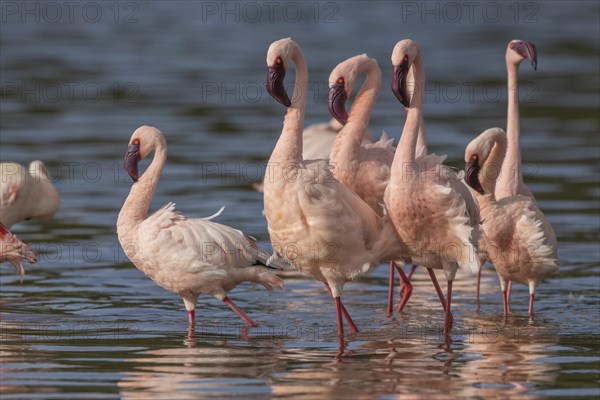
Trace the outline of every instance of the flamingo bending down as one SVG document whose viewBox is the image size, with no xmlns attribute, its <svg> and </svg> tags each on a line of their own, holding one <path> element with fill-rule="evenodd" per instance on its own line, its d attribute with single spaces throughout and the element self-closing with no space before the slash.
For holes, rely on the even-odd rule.
<svg viewBox="0 0 600 400">
<path fill-rule="evenodd" d="M 167 157 L 167 145 L 163 134 L 155 127 L 143 126 L 135 131 L 131 137 L 125 159 L 125 169 L 135 182 L 118 216 L 117 231 L 120 243 L 128 257 L 136 267 L 163 288 L 182 297 L 189 316 L 189 325 L 194 326 L 197 300 L 200 294 L 208 294 L 224 302 L 250 326 L 258 326 L 227 297 L 227 293 L 236 286 L 247 281 L 261 284 L 268 289 L 283 287 L 282 280 L 270 270 L 257 264 L 265 265 L 269 255 L 258 247 L 252 238 L 233 228 L 210 221 L 223 210 L 208 218 L 189 219 L 175 211 L 173 203 L 169 203 L 151 215 L 146 215 Z M 155 153 L 152 163 L 138 180 L 138 163 L 152 152 Z"/>
<path fill-rule="evenodd" d="M 343 335 L 342 314 L 353 332 L 358 330 L 340 300 L 345 281 L 367 272 L 384 259 L 389 260 L 403 251 L 392 226 L 387 219 L 381 217 L 364 201 L 334 177 L 331 165 L 326 160 L 302 160 L 302 136 L 308 84 L 308 71 L 300 46 L 289 38 L 273 42 L 268 49 L 267 58 L 268 72 L 267 89 L 273 97 L 288 108 L 281 135 L 271 155 L 264 182 L 264 209 L 271 241 L 276 255 L 282 257 L 301 272 L 323 282 L 330 291 L 335 302 L 338 327 L 338 334 Z M 293 60 L 296 67 L 296 84 L 291 101 L 284 88 L 285 72 Z"/>
<path fill-rule="evenodd" d="M 385 204 L 396 229 L 408 248 L 413 261 L 429 268 L 444 270 L 448 284 L 445 311 L 444 333 L 449 333 L 451 325 L 451 302 L 452 282 L 459 267 L 476 274 L 480 267 L 477 251 L 479 216 L 477 205 L 466 186 L 461 182 L 455 172 L 442 164 L 444 157 L 429 155 L 415 159 L 415 152 L 419 126 L 422 114 L 422 97 L 424 89 L 425 75 L 420 50 L 413 40 L 401 40 L 395 47 L 391 56 L 393 67 L 392 88 L 395 95 L 408 110 L 407 117 L 399 144 L 395 154 L 390 181 L 385 194 Z M 415 88 L 409 101 L 406 84 L 406 76 L 410 68 L 414 68 Z"/>
<path fill-rule="evenodd" d="M 59 208 L 60 198 L 58 193 L 51 182 L 45 164 L 41 161 L 36 160 L 31 162 L 27 168 L 17 163 L 8 162 L 0 163 L 0 219 L 8 228 L 20 221 L 35 217 L 46 218 L 51 218 Z"/>
<path fill-rule="evenodd" d="M 333 173 L 337 180 L 354 191 L 361 198 L 380 216 L 384 216 L 383 196 L 390 177 L 390 168 L 394 155 L 393 140 L 382 137 L 378 142 L 365 144 L 362 140 L 362 135 L 367 129 L 373 108 L 381 88 L 381 71 L 375 59 L 363 54 L 348 59 L 338 64 L 332 71 L 329 78 L 329 112 L 344 126 L 338 134 L 331 153 L 331 163 L 334 167 Z M 395 267 L 400 274 L 403 291 L 398 311 L 402 311 L 412 292 L 412 286 L 409 279 L 401 268 L 391 261 L 390 270 L 392 284 L 388 298 L 388 313 L 392 313 L 393 293 L 393 276 Z M 349 115 L 346 110 L 346 102 L 352 92 L 357 79 L 364 72 L 367 76 L 353 103 Z"/>
<path fill-rule="evenodd" d="M 22 281 L 25 272 L 23 266 L 23 262 L 27 262 L 33 264 L 37 262 L 35 254 L 28 247 L 12 234 L 4 224 L 0 221 L 0 263 L 7 262 L 11 263 L 21 278 Z"/>
<path fill-rule="evenodd" d="M 499 168 L 503 161 L 507 146 L 506 132 L 499 128 L 491 128 L 481 134 L 468 145 L 465 154 L 465 181 L 475 190 L 483 220 L 482 226 L 483 232 L 481 244 L 493 263 L 499 276 L 503 295 L 504 314 L 505 318 L 508 312 L 507 281 L 514 281 L 528 285 L 530 293 L 529 315 L 533 317 L 533 306 L 535 289 L 545 276 L 558 272 L 557 241 L 551 226 L 531 197 L 518 194 L 498 200 L 495 195 Z"/>
<path fill-rule="evenodd" d="M 535 46 L 532 42 L 521 40 L 511 40 L 507 46 L 505 57 L 507 73 L 508 104 L 507 115 L 507 127 L 506 131 L 508 140 L 506 153 L 496 185 L 495 194 L 497 200 L 514 196 L 518 194 L 531 198 L 535 203 L 535 197 L 523 181 L 520 142 L 520 125 L 518 95 L 518 71 L 520 63 L 527 58 L 535 71 L 537 67 L 537 51 Z M 480 271 L 478 278 L 476 297 L 477 304 L 479 304 L 479 293 Z M 511 281 L 509 282 L 507 292 L 508 303 L 510 303 Z M 508 304 L 508 310 L 510 313 L 510 304 Z"/>
</svg>

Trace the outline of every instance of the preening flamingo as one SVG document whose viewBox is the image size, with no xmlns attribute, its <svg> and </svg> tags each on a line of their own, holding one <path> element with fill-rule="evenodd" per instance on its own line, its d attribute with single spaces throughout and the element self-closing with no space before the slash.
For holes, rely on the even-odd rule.
<svg viewBox="0 0 600 400">
<path fill-rule="evenodd" d="M 47 169 L 44 163 L 36 160 L 31 162 L 27 168 L 17 163 L 8 162 L 0 163 L 0 219 L 8 229 L 17 222 L 31 218 L 51 218 L 59 208 L 60 197 L 50 180 Z"/>
<path fill-rule="evenodd" d="M 258 326 L 227 297 L 228 292 L 243 282 L 259 283 L 268 289 L 284 287 L 282 281 L 271 269 L 265 267 L 269 255 L 255 244 L 255 240 L 238 230 L 212 221 L 222 210 L 210 217 L 190 219 L 176 212 L 174 203 L 169 203 L 151 215 L 147 213 L 167 157 L 167 145 L 163 134 L 155 127 L 143 126 L 135 131 L 130 139 L 124 165 L 134 184 L 119 214 L 117 222 L 117 232 L 120 243 L 128 257 L 136 267 L 163 288 L 182 297 L 189 316 L 190 327 L 194 325 L 196 304 L 200 294 L 208 294 L 224 302 L 250 326 Z M 138 163 L 154 151 L 153 161 L 142 175 L 138 177 Z"/>
<path fill-rule="evenodd" d="M 393 140 L 382 137 L 377 143 L 362 143 L 363 132 L 367 130 L 372 111 L 381 88 L 381 71 L 375 59 L 363 54 L 348 59 L 338 64 L 332 71 L 329 78 L 329 111 L 344 126 L 338 134 L 331 153 L 331 163 L 334 167 L 333 172 L 336 179 L 351 189 L 368 204 L 380 216 L 384 215 L 383 197 L 390 177 L 390 168 L 394 155 Z M 397 311 L 402 310 L 412 293 L 412 286 L 409 279 L 401 268 L 391 261 L 390 266 L 391 283 L 388 298 L 388 312 L 392 313 L 394 268 L 398 269 L 403 287 L 403 294 Z M 367 76 L 352 105 L 349 114 L 346 110 L 346 102 L 352 92 L 358 78 L 363 72 Z"/>
<path fill-rule="evenodd" d="M 535 289 L 544 277 L 558 272 L 557 241 L 551 226 L 531 197 L 518 194 L 497 201 L 495 194 L 498 175 L 505 156 L 507 141 L 505 132 L 499 128 L 491 128 L 481 134 L 468 145 L 465 154 L 465 181 L 475 190 L 483 221 L 482 226 L 483 233 L 481 245 L 493 263 L 499 276 L 503 295 L 504 315 L 508 314 L 507 281 L 515 281 L 530 286 L 529 316 L 533 316 L 533 306 Z"/>
<path fill-rule="evenodd" d="M 458 268 L 475 273 L 479 272 L 480 265 L 477 255 L 477 242 L 479 238 L 479 214 L 477 205 L 466 186 L 461 182 L 456 172 L 442 164 L 444 157 L 429 154 L 416 159 L 415 154 L 419 127 L 422 116 L 422 101 L 425 77 L 421 54 L 417 44 L 411 40 L 402 40 L 395 45 L 391 58 L 393 67 L 392 86 L 394 94 L 408 110 L 404 127 L 400 141 L 395 153 L 390 180 L 385 195 L 385 203 L 396 230 L 405 243 L 414 262 L 429 268 L 444 270 L 448 284 L 445 305 L 444 333 L 449 333 L 451 325 L 451 303 L 452 283 Z M 415 86 L 409 99 L 407 92 L 406 77 L 410 68 L 414 69 Z M 430 276 L 435 277 L 430 269 Z"/>
<path fill-rule="evenodd" d="M 11 263 L 21 278 L 23 277 L 25 272 L 23 266 L 23 261 L 32 264 L 37 262 L 36 256 L 27 246 L 14 236 L 2 222 L 0 222 L 0 263 L 5 262 Z"/>
<path fill-rule="evenodd" d="M 519 194 L 531 198 L 535 203 L 535 197 L 523 181 L 520 142 L 520 124 L 518 94 L 518 70 L 520 63 L 527 58 L 535 71 L 537 67 L 537 51 L 535 46 L 532 42 L 521 40 L 511 40 L 507 46 L 505 56 L 507 75 L 508 105 L 507 114 L 507 127 L 506 132 L 508 141 L 506 155 L 502 164 L 495 191 L 495 195 L 498 200 Z M 508 308 L 510 312 L 510 294 L 513 283 L 509 282 L 507 292 Z M 479 305 L 480 271 L 477 280 L 476 301 Z"/>
<path fill-rule="evenodd" d="M 324 160 L 302 160 L 302 136 L 308 84 L 308 71 L 300 46 L 288 37 L 274 42 L 269 47 L 266 60 L 268 68 L 267 89 L 274 98 L 288 108 L 281 135 L 271 155 L 264 182 L 264 209 L 273 248 L 276 256 L 282 257 L 301 272 L 323 282 L 335 300 L 338 329 L 338 334 L 343 334 L 342 314 L 353 331 L 359 331 L 341 302 L 342 289 L 346 281 L 367 272 L 382 260 L 388 260 L 403 252 L 392 225 L 386 219 L 381 217 L 364 201 L 335 178 L 330 164 Z M 296 66 L 296 84 L 291 101 L 284 87 L 285 73 L 292 61 Z"/>
</svg>

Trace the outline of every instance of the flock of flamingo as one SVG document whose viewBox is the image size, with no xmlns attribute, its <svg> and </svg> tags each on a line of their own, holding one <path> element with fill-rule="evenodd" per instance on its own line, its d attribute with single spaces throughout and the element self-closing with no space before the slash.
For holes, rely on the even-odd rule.
<svg viewBox="0 0 600 400">
<path fill-rule="evenodd" d="M 390 262 L 388 312 L 392 313 L 395 271 L 400 274 L 401 296 L 397 311 L 401 312 L 412 295 L 411 276 L 417 265 L 426 267 L 444 312 L 444 334 L 451 332 L 453 317 L 451 312 L 452 284 L 458 269 L 480 275 L 483 263 L 491 260 L 500 280 L 505 318 L 509 312 L 510 283 L 518 282 L 529 286 L 529 316 L 533 316 L 534 291 L 543 278 L 558 271 L 557 244 L 555 234 L 523 180 L 521 166 L 517 73 L 519 65 L 526 58 L 537 68 L 536 46 L 525 40 L 512 40 L 505 51 L 508 76 L 508 103 L 507 132 L 500 128 L 488 128 L 466 146 L 464 173 L 442 164 L 446 157 L 427 153 L 423 111 L 425 79 L 423 56 L 413 40 L 399 40 L 392 52 L 392 91 L 406 111 L 405 123 L 397 148 L 385 134 L 375 143 L 367 126 L 381 87 L 381 71 L 375 59 L 362 54 L 336 65 L 329 77 L 329 110 L 334 118 L 330 123 L 304 127 L 308 87 L 308 69 L 300 45 L 288 38 L 272 42 L 267 53 L 267 89 L 270 95 L 287 108 L 282 132 L 271 154 L 263 183 L 264 210 L 273 251 L 270 255 L 256 244 L 256 240 L 240 231 L 213 221 L 223 210 L 208 218 L 188 218 L 177 212 L 171 202 L 149 216 L 148 211 L 167 158 L 167 142 L 160 130 L 142 125 L 131 135 L 123 166 L 134 182 L 117 219 L 117 236 L 130 261 L 159 286 L 182 297 L 193 329 L 198 296 L 205 293 L 225 302 L 249 327 L 258 326 L 226 294 L 242 282 L 257 282 L 268 289 L 284 287 L 278 272 L 289 265 L 324 284 L 334 300 L 338 334 L 344 335 L 344 319 L 352 332 L 359 332 L 341 298 L 345 282 L 367 273 L 382 262 Z M 10 261 L 23 276 L 23 262 L 35 263 L 35 254 L 6 229 L 20 220 L 55 214 L 60 198 L 46 175 L 44 164 L 36 160 L 27 171 L 18 164 L 3 162 L 0 211 L 0 261 Z M 286 73 L 292 62 L 295 66 L 295 89 L 290 99 L 284 86 Z M 345 105 L 362 73 L 367 75 L 348 112 Z M 448 289 L 444 296 L 433 269 L 444 270 Z M 138 170 L 139 162 L 153 153 L 153 160 L 141 175 Z M 413 264 L 409 275 L 400 266 L 405 263 Z M 479 301 L 479 277 L 475 297 Z"/>
</svg>

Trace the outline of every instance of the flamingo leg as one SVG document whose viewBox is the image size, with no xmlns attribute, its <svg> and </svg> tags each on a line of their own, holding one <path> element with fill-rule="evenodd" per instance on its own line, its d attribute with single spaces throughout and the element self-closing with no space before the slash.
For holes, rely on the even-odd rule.
<svg viewBox="0 0 600 400">
<path fill-rule="evenodd" d="M 529 308 L 528 313 L 530 317 L 533 317 L 533 309 L 534 297 L 534 293 L 531 293 L 530 295 Z"/>
<path fill-rule="evenodd" d="M 343 306 L 341 302 L 340 297 L 335 297 L 334 299 L 336 307 L 336 317 L 338 328 L 338 335 L 343 336 L 344 333 L 342 316 L 343 312 L 342 311 Z"/>
<path fill-rule="evenodd" d="M 445 317 L 444 330 L 444 334 L 448 334 L 450 331 L 452 324 L 452 315 L 450 310 L 451 306 L 452 283 L 454 281 L 450 280 L 448 281 L 447 282 L 447 295 L 446 300 Z"/>
<path fill-rule="evenodd" d="M 412 293 L 412 285 L 408 276 L 404 273 L 403 269 L 397 266 L 396 267 L 400 275 L 400 279 L 401 279 L 403 284 L 402 288 L 405 289 L 402 291 L 403 293 L 400 303 L 398 307 L 398 312 L 401 312 L 409 299 Z"/>
<path fill-rule="evenodd" d="M 395 265 L 393 261 L 390 261 L 389 283 L 388 294 L 388 303 L 387 310 L 388 314 L 392 314 L 393 310 L 393 301 L 394 295 L 393 291 L 394 285 L 394 269 Z"/>
<path fill-rule="evenodd" d="M 357 327 L 343 304 L 339 298 L 340 297 L 336 297 L 333 299 L 339 299 L 337 300 L 336 301 L 336 314 L 337 312 L 337 305 L 338 301 L 339 301 L 341 312 L 343 316 L 350 328 L 351 332 L 355 333 L 359 332 L 358 328 Z M 333 294 L 330 287 L 327 283 L 324 283 L 331 296 L 333 297 Z M 339 334 L 339 329 L 338 332 Z"/>
<path fill-rule="evenodd" d="M 512 288 L 512 281 L 510 281 L 508 282 L 507 293 L 507 312 L 509 313 L 511 312 L 510 305 L 510 299 Z"/>
<path fill-rule="evenodd" d="M 481 274 L 481 269 L 478 273 L 477 277 L 476 290 L 476 303 L 478 310 L 480 306 L 480 292 Z"/>
<path fill-rule="evenodd" d="M 446 309 L 446 302 L 436 277 L 435 274 L 431 268 L 427 268 L 427 270 L 429 274 L 431 280 L 437 293 L 442 306 L 443 306 L 444 310 Z"/>
<path fill-rule="evenodd" d="M 258 325 L 253 321 L 240 309 L 233 303 L 227 296 L 223 298 L 223 302 L 227 304 L 231 309 L 233 311 L 250 327 L 258 327 Z"/>
<path fill-rule="evenodd" d="M 407 275 L 408 279 L 410 280 L 412 277 L 418 265 L 414 264 L 412 264 L 409 272 Z M 401 286 L 399 290 L 399 296 L 402 296 L 405 289 L 405 286 L 401 276 L 400 279 Z M 399 268 L 398 266 L 395 267 Z"/>
<path fill-rule="evenodd" d="M 504 318 L 507 318 L 508 314 L 508 300 L 507 291 L 502 291 L 503 301 L 503 312 Z"/>
<path fill-rule="evenodd" d="M 191 310 L 189 311 L 188 312 L 188 321 L 189 325 L 193 327 L 195 324 L 195 310 Z"/>
</svg>

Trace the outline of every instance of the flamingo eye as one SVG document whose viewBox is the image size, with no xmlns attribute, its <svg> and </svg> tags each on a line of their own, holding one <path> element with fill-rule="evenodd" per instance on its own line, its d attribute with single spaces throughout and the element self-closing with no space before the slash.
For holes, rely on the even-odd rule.
<svg viewBox="0 0 600 400">
<path fill-rule="evenodd" d="M 476 161 L 478 160 L 478 156 L 477 154 L 473 154 L 471 157 L 471 160 Z"/>
<path fill-rule="evenodd" d="M 514 49 L 514 43 L 510 43 L 509 46 L 510 49 Z"/>
<path fill-rule="evenodd" d="M 134 145 L 138 145 L 140 144 L 140 140 L 136 138 L 136 139 L 133 140 L 132 144 Z"/>
<path fill-rule="evenodd" d="M 277 57 L 276 60 L 276 64 L 281 64 L 282 62 L 282 61 L 281 57 Z"/>
<path fill-rule="evenodd" d="M 403 61 L 406 62 L 408 61 L 408 57 L 406 54 L 403 58 Z"/>
<path fill-rule="evenodd" d="M 344 82 L 344 78 L 340 77 L 337 81 L 338 84 L 344 84 L 345 80 Z"/>
</svg>

